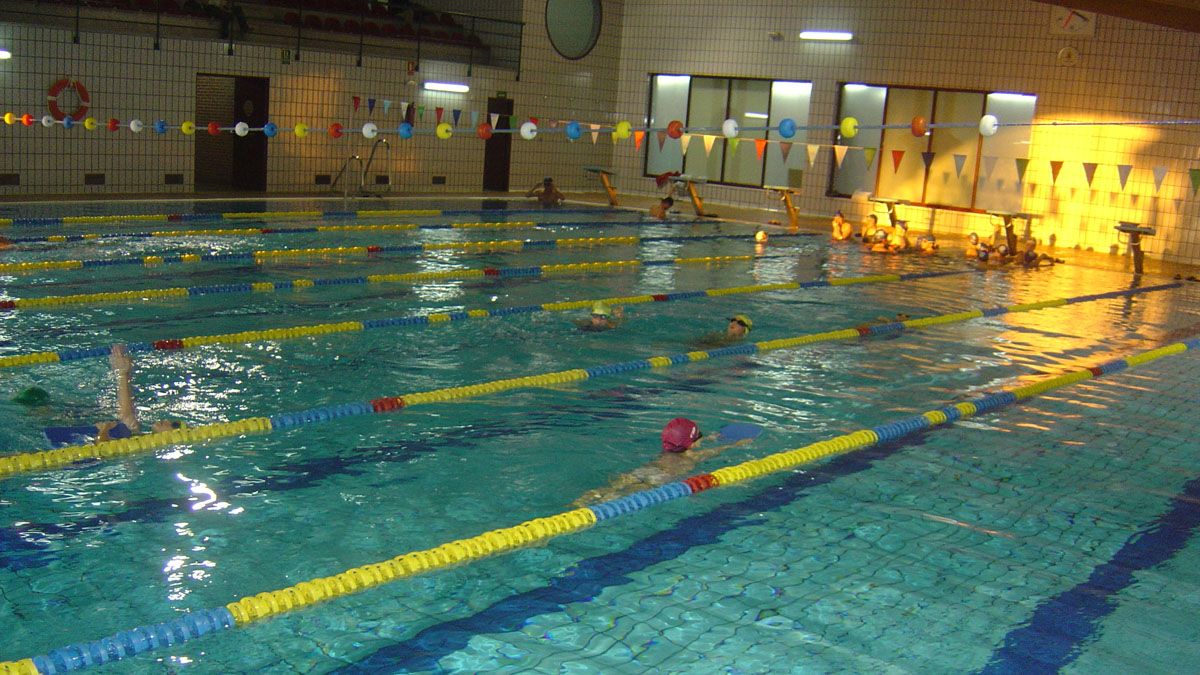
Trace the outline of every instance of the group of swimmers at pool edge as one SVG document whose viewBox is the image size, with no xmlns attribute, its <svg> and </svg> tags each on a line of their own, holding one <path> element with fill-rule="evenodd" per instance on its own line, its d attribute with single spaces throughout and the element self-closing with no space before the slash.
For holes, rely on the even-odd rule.
<svg viewBox="0 0 1200 675">
<path fill-rule="evenodd" d="M 915 241 L 909 240 L 907 222 L 898 220 L 894 225 L 879 225 L 876 214 L 868 214 L 857 233 L 841 211 L 837 211 L 831 221 L 832 237 L 834 241 L 850 241 L 859 240 L 872 253 L 891 253 L 912 252 L 930 254 L 938 250 L 939 245 L 932 234 L 918 236 Z M 964 251 L 965 257 L 989 264 L 1004 264 L 1015 263 L 1028 267 L 1036 267 L 1044 264 L 1051 265 L 1065 261 L 1036 251 L 1037 241 L 1032 239 L 1027 240 L 1024 252 L 1019 254 L 1009 249 L 1006 242 L 993 246 L 981 241 L 977 234 L 971 233 Z"/>
</svg>

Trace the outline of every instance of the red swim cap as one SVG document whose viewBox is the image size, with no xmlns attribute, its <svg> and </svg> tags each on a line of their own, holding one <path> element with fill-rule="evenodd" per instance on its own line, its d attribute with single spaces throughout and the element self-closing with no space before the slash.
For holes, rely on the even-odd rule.
<svg viewBox="0 0 1200 675">
<path fill-rule="evenodd" d="M 701 437 L 701 433 L 696 423 L 686 418 L 679 417 L 672 420 L 665 426 L 662 432 L 662 447 L 664 452 L 682 452 L 687 450 Z"/>
</svg>

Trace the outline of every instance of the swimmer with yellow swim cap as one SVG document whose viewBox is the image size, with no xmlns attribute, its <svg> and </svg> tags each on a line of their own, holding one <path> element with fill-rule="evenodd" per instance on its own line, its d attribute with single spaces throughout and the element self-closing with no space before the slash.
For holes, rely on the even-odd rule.
<svg viewBox="0 0 1200 675">
<path fill-rule="evenodd" d="M 602 301 L 596 301 L 592 306 L 589 319 L 576 321 L 576 325 L 580 330 L 590 332 L 597 332 L 609 330 L 620 326 L 623 321 L 623 308 L 619 306 L 610 309 L 607 304 Z"/>
<path fill-rule="evenodd" d="M 753 328 L 753 321 L 745 314 L 736 314 L 730 318 L 725 331 L 719 333 L 715 332 L 706 334 L 694 341 L 693 345 L 698 348 L 705 349 L 732 345 L 743 340 Z"/>
</svg>

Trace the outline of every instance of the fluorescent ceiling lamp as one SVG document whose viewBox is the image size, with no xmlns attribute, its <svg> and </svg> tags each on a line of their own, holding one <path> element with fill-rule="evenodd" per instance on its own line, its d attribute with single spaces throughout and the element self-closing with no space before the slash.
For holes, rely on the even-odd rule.
<svg viewBox="0 0 1200 675">
<path fill-rule="evenodd" d="M 853 39 L 853 34 L 849 32 L 823 31 L 804 31 L 799 34 L 799 39 L 804 40 L 837 41 L 849 41 Z"/>
<path fill-rule="evenodd" d="M 987 95 L 991 98 L 999 100 L 1014 101 L 1035 101 L 1037 97 L 1034 95 L 1005 92 L 994 92 Z"/>
<path fill-rule="evenodd" d="M 423 84 L 425 90 L 461 93 L 466 93 L 470 91 L 469 86 L 464 84 L 453 83 L 435 82 L 430 81 Z"/>
<path fill-rule="evenodd" d="M 767 119 L 768 115 L 766 113 L 754 112 L 745 112 L 743 116 L 747 118 L 762 119 Z"/>
<path fill-rule="evenodd" d="M 6 49 L 0 48 L 0 60 L 10 59 L 12 57 L 12 53 Z"/>
</svg>

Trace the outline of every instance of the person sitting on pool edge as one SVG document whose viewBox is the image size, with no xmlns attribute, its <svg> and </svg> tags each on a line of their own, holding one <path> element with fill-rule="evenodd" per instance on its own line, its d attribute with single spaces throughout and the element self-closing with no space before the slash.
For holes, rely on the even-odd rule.
<svg viewBox="0 0 1200 675">
<path fill-rule="evenodd" d="M 50 427 L 45 428 L 45 435 L 54 447 L 127 438 L 142 432 L 133 398 L 131 381 L 132 361 L 124 344 L 115 344 L 110 354 L 110 364 L 117 379 L 118 412 L 116 420 L 108 420 L 89 425 Z M 39 387 L 31 387 L 22 392 L 13 400 L 29 407 L 39 407 L 50 404 L 50 395 Z M 159 433 L 184 428 L 184 424 L 177 420 L 158 420 L 151 425 L 151 433 Z"/>
<path fill-rule="evenodd" d="M 679 417 L 671 420 L 663 429 L 661 435 L 662 452 L 656 459 L 638 468 L 617 477 L 606 487 L 589 491 L 572 503 L 575 507 L 609 500 L 641 490 L 657 487 L 691 474 L 700 462 L 716 457 L 728 449 L 752 441 L 752 437 L 741 438 L 732 443 L 699 448 L 701 440 L 706 438 L 695 422 L 687 418 Z M 717 442 L 722 437 L 716 435 Z"/>
<path fill-rule="evenodd" d="M 694 342 L 697 347 L 704 348 L 722 347 L 731 345 L 743 340 L 753 327 L 753 322 L 746 314 L 737 314 L 730 318 L 725 331 L 720 333 L 714 332 L 702 336 Z"/>
<path fill-rule="evenodd" d="M 853 238 L 853 227 L 845 218 L 843 213 L 839 210 L 835 214 L 831 222 L 832 238 L 835 241 L 846 241 Z"/>
<path fill-rule="evenodd" d="M 596 301 L 592 306 L 589 319 L 576 320 L 576 324 L 579 330 L 589 332 L 599 332 L 609 330 L 620 326 L 623 321 L 623 309 L 620 305 L 611 309 L 602 301 Z"/>
<path fill-rule="evenodd" d="M 668 216 L 670 210 L 674 204 L 674 199 L 670 196 L 666 196 L 661 199 L 659 204 L 651 207 L 648 212 L 650 216 L 664 221 Z"/>
<path fill-rule="evenodd" d="M 536 197 L 543 207 L 548 207 L 559 206 L 565 200 L 565 196 L 557 189 L 551 177 L 545 177 L 541 183 L 536 185 L 527 192 L 525 197 Z"/>
</svg>

